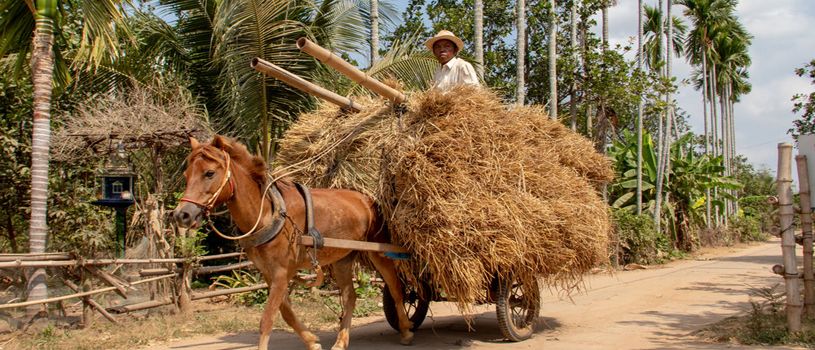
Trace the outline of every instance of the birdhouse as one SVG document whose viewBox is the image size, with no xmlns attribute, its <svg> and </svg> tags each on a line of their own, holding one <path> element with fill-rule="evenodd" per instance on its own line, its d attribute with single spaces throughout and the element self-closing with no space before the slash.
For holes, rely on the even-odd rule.
<svg viewBox="0 0 815 350">
<path fill-rule="evenodd" d="M 126 207 L 134 204 L 134 189 L 136 176 L 129 161 L 126 153 L 121 142 L 117 147 L 116 151 L 112 153 L 102 171 L 97 177 L 97 199 L 93 204 L 112 207 Z"/>
</svg>

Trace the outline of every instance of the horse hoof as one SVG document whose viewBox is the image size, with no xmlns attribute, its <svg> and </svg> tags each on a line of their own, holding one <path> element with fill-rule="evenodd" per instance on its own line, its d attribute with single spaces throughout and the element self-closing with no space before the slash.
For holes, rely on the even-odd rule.
<svg viewBox="0 0 815 350">
<path fill-rule="evenodd" d="M 410 331 L 407 331 L 401 335 L 400 344 L 405 345 L 412 345 L 412 344 L 414 337 L 414 333 Z"/>
<path fill-rule="evenodd" d="M 311 350 L 323 350 L 322 346 L 318 343 L 314 343 L 316 344 L 311 344 L 308 349 Z"/>
</svg>

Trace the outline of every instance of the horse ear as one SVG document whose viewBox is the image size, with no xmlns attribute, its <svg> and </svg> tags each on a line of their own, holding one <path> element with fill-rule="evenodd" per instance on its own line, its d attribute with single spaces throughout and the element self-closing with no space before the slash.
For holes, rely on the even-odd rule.
<svg viewBox="0 0 815 350">
<path fill-rule="evenodd" d="M 196 139 L 194 137 L 190 137 L 190 141 L 191 149 L 195 149 L 199 147 L 200 147 L 200 142 Z"/>
<path fill-rule="evenodd" d="M 210 143 L 213 147 L 223 150 L 228 144 L 227 140 L 223 137 L 220 135 L 215 135 Z"/>
</svg>

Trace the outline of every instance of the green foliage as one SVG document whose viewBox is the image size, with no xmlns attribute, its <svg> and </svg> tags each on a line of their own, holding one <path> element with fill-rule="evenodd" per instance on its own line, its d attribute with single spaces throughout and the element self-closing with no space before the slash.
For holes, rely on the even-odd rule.
<svg viewBox="0 0 815 350">
<path fill-rule="evenodd" d="M 243 270 L 233 270 L 231 276 L 223 275 L 217 276 L 213 281 L 212 286 L 230 289 L 246 287 L 256 285 L 263 282 L 263 280 L 258 272 L 251 272 Z M 263 288 L 257 290 L 241 293 L 231 295 L 230 298 L 237 303 L 244 305 L 259 305 L 265 303 L 268 297 L 268 288 Z"/>
<path fill-rule="evenodd" d="M 738 239 L 739 242 L 761 241 L 765 241 L 770 237 L 762 229 L 762 223 L 759 218 L 751 216 L 735 216 L 730 219 L 728 228 Z"/>
<path fill-rule="evenodd" d="M 793 121 L 793 127 L 787 132 L 794 136 L 815 133 L 815 91 L 808 93 L 802 93 L 794 95 L 792 99 L 794 103 L 792 111 L 795 113 L 801 113 L 801 118 Z M 803 67 L 796 69 L 795 73 L 800 77 L 805 77 L 812 80 L 811 84 L 815 85 L 815 59 Z"/>
<path fill-rule="evenodd" d="M 670 242 L 666 236 L 657 233 L 652 216 L 645 214 L 637 215 L 626 209 L 613 209 L 612 213 L 615 230 L 620 245 L 622 249 L 619 253 L 618 261 L 622 264 L 634 263 L 643 264 L 657 264 L 662 262 L 667 253 L 671 251 L 672 247 Z"/>
<path fill-rule="evenodd" d="M 206 255 L 207 252 L 203 242 L 206 238 L 207 234 L 200 229 L 187 231 L 187 234 L 179 237 L 175 240 L 176 250 L 177 255 L 187 258 L 191 258 Z"/>
</svg>

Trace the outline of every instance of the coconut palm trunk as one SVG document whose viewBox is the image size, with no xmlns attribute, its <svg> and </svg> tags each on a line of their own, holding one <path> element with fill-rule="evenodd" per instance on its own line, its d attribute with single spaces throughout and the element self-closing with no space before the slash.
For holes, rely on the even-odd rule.
<svg viewBox="0 0 815 350">
<path fill-rule="evenodd" d="M 525 0 L 516 0 L 516 21 L 517 69 L 516 73 L 517 77 L 516 103 L 519 105 L 525 105 L 525 46 L 526 42 L 525 38 L 526 32 L 525 5 Z"/>
<path fill-rule="evenodd" d="M 637 153 L 636 204 L 637 208 L 636 211 L 637 215 L 642 215 L 642 179 L 643 151 L 642 147 L 643 139 L 643 112 L 644 106 L 642 97 L 640 96 L 638 103 L 637 122 Z M 643 22 L 642 18 L 643 14 L 643 0 L 638 0 L 638 37 L 637 41 L 638 45 L 638 60 L 637 64 L 638 70 L 642 71 L 643 67 Z"/>
<path fill-rule="evenodd" d="M 666 102 L 667 106 L 666 115 L 666 121 L 664 138 L 663 163 L 662 171 L 663 177 L 658 180 L 664 182 L 660 188 L 667 188 L 670 181 L 671 159 L 672 129 L 674 116 L 673 97 L 671 90 L 669 89 L 666 95 Z M 668 0 L 666 6 L 666 15 L 665 20 L 668 25 L 666 40 L 665 63 L 666 61 L 665 73 L 667 78 L 672 78 L 673 35 L 672 6 L 672 1 Z M 669 200 L 667 192 L 664 197 L 666 202 Z M 686 237 L 677 237 L 678 239 L 686 240 Z"/>
<path fill-rule="evenodd" d="M 664 159 L 663 155 L 665 147 L 665 126 L 663 114 L 659 113 L 658 119 L 657 150 L 657 179 L 655 189 L 655 203 L 653 215 L 656 232 L 661 233 L 661 219 L 662 201 L 663 197 L 662 190 L 664 171 Z M 659 48 L 660 46 L 660 61 L 664 62 L 663 60 L 665 56 L 664 52 L 665 46 L 663 42 L 664 31 L 663 27 L 664 19 L 661 19 L 658 26 L 657 37 L 660 43 Z M 664 13 L 663 8 L 663 1 L 659 0 L 659 13 Z"/>
<path fill-rule="evenodd" d="M 371 0 L 370 5 L 371 34 L 371 66 L 375 62 L 379 60 L 379 19 L 378 0 Z"/>
<path fill-rule="evenodd" d="M 717 80 L 718 78 L 715 64 L 711 63 L 710 67 L 711 69 L 711 74 L 710 78 L 711 80 L 710 89 L 711 97 L 709 102 L 712 113 L 713 143 L 714 156 L 717 157 L 721 155 L 720 148 L 718 112 L 716 105 L 716 101 L 718 97 L 717 91 Z M 714 210 L 715 221 L 717 225 L 721 225 L 721 214 L 718 206 Z M 714 187 L 713 194 L 714 199 L 718 199 L 718 187 Z"/>
<path fill-rule="evenodd" d="M 550 118 L 554 120 L 558 120 L 558 103 L 557 80 L 557 48 L 556 44 L 557 34 L 557 21 L 555 0 L 550 0 L 550 20 L 549 47 L 549 69 L 550 91 Z"/>
<path fill-rule="evenodd" d="M 31 64 L 33 83 L 33 126 L 31 180 L 31 207 L 29 253 L 41 253 L 45 252 L 48 231 L 47 214 L 50 132 L 50 112 L 53 87 L 54 53 L 53 49 L 54 35 L 54 22 L 53 17 L 57 10 L 57 0 L 38 0 L 36 4 L 36 25 L 33 40 L 33 50 L 31 56 Z M 29 277 L 27 286 L 28 300 L 41 300 L 47 298 L 46 275 L 45 269 L 37 268 Z M 42 309 L 40 305 L 27 308 L 27 315 L 32 316 Z"/>
<path fill-rule="evenodd" d="M 711 154 L 710 143 L 710 137 L 708 108 L 709 92 L 708 82 L 707 75 L 708 77 L 707 56 L 703 51 L 702 56 L 702 89 L 703 105 L 704 127 L 704 148 L 706 156 Z M 708 188 L 706 191 L 706 219 L 705 217 L 707 229 L 712 227 L 712 219 L 711 192 Z"/>
<path fill-rule="evenodd" d="M 483 79 L 484 75 L 484 61 L 483 38 L 483 0 L 475 0 L 475 22 L 474 26 L 475 38 L 475 56 L 477 64 L 476 69 L 479 76 Z"/>
<path fill-rule="evenodd" d="M 571 129 L 576 132 L 577 128 L 577 105 L 576 100 L 577 80 L 578 76 L 577 69 L 578 65 L 577 42 L 577 11 L 579 3 L 579 0 L 573 0 L 571 8 L 570 19 L 570 24 L 571 28 L 570 33 L 570 46 L 572 50 L 572 58 L 574 62 L 574 69 L 572 72 L 572 83 L 570 87 L 570 111 Z"/>
</svg>

